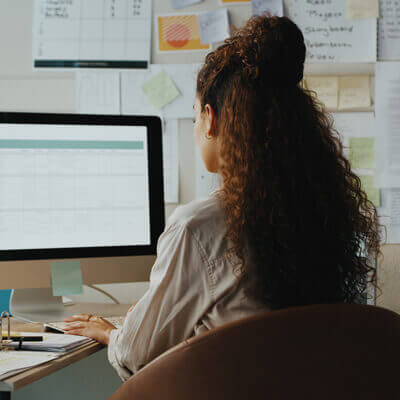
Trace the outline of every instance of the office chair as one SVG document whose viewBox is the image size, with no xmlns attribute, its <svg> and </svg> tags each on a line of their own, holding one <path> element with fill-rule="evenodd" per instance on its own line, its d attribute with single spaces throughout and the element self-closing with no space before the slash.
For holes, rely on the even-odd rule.
<svg viewBox="0 0 400 400">
<path fill-rule="evenodd" d="M 275 311 L 233 322 L 190 339 L 169 350 L 150 363 L 122 385 L 108 400 L 226 400 L 246 399 L 291 400 L 295 399 L 316 400 L 380 400 L 400 398 L 400 388 L 398 384 L 400 359 L 400 316 L 388 310 L 374 306 L 343 304 L 318 305 Z"/>
</svg>

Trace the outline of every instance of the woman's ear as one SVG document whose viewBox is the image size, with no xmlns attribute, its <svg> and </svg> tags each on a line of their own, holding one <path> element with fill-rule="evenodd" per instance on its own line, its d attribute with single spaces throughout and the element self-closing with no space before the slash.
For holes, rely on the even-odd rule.
<svg viewBox="0 0 400 400">
<path fill-rule="evenodd" d="M 204 108 L 204 114 L 206 126 L 206 134 L 207 138 L 212 139 L 210 138 L 215 138 L 217 133 L 217 121 L 216 114 L 214 110 L 210 104 L 206 104 Z"/>
</svg>

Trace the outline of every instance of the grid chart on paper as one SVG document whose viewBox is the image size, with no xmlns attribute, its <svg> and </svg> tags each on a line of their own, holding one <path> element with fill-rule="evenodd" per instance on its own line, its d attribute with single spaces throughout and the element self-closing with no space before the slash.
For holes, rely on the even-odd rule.
<svg viewBox="0 0 400 400">
<path fill-rule="evenodd" d="M 34 67 L 39 69 L 52 68 L 147 68 L 150 59 L 151 31 L 151 0 L 35 0 L 34 35 Z"/>
</svg>

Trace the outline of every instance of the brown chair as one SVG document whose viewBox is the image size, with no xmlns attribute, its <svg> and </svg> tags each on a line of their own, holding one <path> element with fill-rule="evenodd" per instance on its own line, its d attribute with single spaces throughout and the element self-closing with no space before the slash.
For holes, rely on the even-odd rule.
<svg viewBox="0 0 400 400">
<path fill-rule="evenodd" d="M 371 400 L 400 399 L 400 316 L 383 308 L 361 305 L 340 304 L 336 305 L 318 305 L 271 312 L 231 323 L 183 342 L 160 356 L 141 370 L 121 386 L 109 400 L 220 400 L 253 399 L 284 400 L 302 399 L 313 400 Z"/>
</svg>

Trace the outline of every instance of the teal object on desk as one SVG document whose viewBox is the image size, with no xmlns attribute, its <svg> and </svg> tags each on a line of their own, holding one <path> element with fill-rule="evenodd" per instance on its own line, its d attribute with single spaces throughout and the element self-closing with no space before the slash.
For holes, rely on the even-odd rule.
<svg viewBox="0 0 400 400">
<path fill-rule="evenodd" d="M 4 290 L 0 290 L 0 313 L 4 311 L 6 311 L 10 313 L 9 307 L 10 305 L 10 299 L 12 290 L 10 289 L 6 289 Z"/>
</svg>

